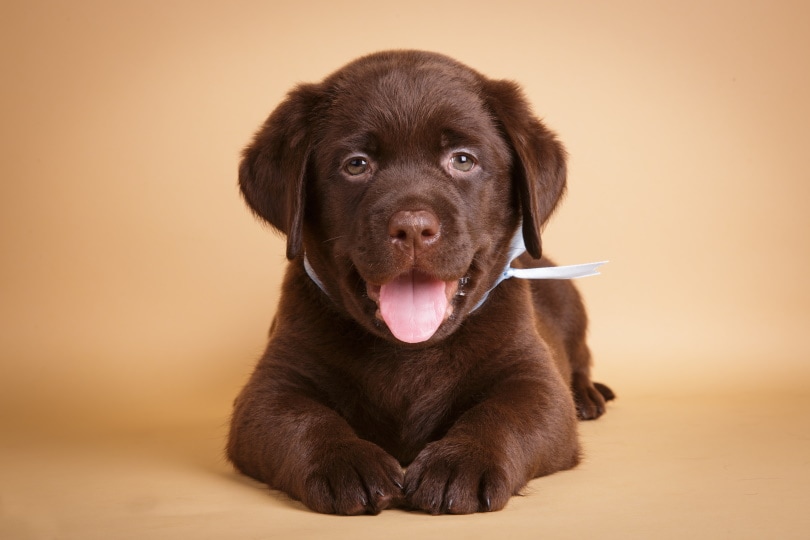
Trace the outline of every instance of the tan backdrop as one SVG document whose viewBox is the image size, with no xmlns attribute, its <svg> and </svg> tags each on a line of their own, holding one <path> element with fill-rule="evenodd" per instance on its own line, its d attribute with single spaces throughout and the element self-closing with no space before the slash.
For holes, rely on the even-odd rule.
<svg viewBox="0 0 810 540">
<path fill-rule="evenodd" d="M 0 413 L 10 424 L 51 427 L 140 426 L 226 420 L 230 402 L 262 349 L 285 262 L 281 240 L 257 223 L 243 205 L 235 185 L 239 149 L 294 83 L 317 80 L 355 56 L 384 48 L 421 48 L 447 53 L 492 76 L 520 80 L 536 110 L 566 143 L 571 155 L 569 196 L 546 231 L 545 247 L 561 264 L 611 259 L 601 277 L 580 281 L 591 313 L 596 375 L 623 395 L 705 393 L 778 388 L 801 390 L 810 382 L 808 363 L 810 182 L 807 153 L 810 142 L 810 10 L 804 2 L 621 2 L 420 1 L 385 4 L 377 0 L 350 2 L 4 2 L 0 35 L 2 128 L 0 186 Z"/>
</svg>

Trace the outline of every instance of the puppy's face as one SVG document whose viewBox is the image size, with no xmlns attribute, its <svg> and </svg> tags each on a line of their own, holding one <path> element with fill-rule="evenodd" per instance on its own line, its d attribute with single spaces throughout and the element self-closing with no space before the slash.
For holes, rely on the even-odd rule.
<svg viewBox="0 0 810 540">
<path fill-rule="evenodd" d="M 313 172 L 306 196 L 310 205 L 304 227 L 307 256 L 324 282 L 352 316 L 370 331 L 410 343 L 441 339 L 457 326 L 465 309 L 494 278 L 491 270 L 503 267 L 509 240 L 517 225 L 518 215 L 510 179 L 511 153 L 476 90 L 475 80 L 442 69 L 414 69 L 412 65 L 394 66 L 382 72 L 360 65 L 337 75 L 335 96 L 319 125 L 319 139 L 312 154 Z"/>
<path fill-rule="evenodd" d="M 485 294 L 507 262 L 509 243 L 527 209 L 525 167 L 513 164 L 521 158 L 510 137 L 503 103 L 492 95 L 505 89 L 447 58 L 423 53 L 387 53 L 364 58 L 347 66 L 319 84 L 300 88 L 270 118 L 245 155 L 240 177 L 247 199 L 258 213 L 289 235 L 288 255 L 297 256 L 301 248 L 333 301 L 370 332 L 385 338 L 413 344 L 437 342 L 450 334 Z M 288 169 L 287 188 L 272 185 L 280 180 L 267 179 L 264 188 L 256 186 L 264 156 Z M 269 202 L 269 212 L 254 201 L 259 188 L 277 200 Z M 563 188 L 552 181 L 554 200 L 539 221 L 543 222 Z M 562 151 L 549 133 L 549 137 L 555 159 L 562 161 Z M 539 227 L 530 207 L 528 211 L 531 230 Z M 506 108 L 526 108 L 519 97 Z"/>
</svg>

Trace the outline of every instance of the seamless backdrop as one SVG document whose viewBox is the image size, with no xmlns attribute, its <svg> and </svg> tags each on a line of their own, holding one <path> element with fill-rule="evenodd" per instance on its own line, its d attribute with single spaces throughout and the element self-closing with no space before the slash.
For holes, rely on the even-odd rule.
<svg viewBox="0 0 810 540">
<path fill-rule="evenodd" d="M 281 239 L 256 222 L 241 201 L 235 182 L 239 152 L 265 117 L 295 83 L 318 80 L 355 56 L 386 48 L 420 48 L 448 53 L 490 76 L 521 81 L 536 113 L 558 132 L 570 152 L 569 194 L 546 230 L 546 248 L 561 264 L 610 259 L 601 277 L 580 281 L 590 310 L 597 376 L 624 392 L 728 391 L 740 387 L 803 387 L 808 380 L 810 181 L 806 159 L 810 133 L 810 10 L 801 2 L 441 2 L 416 1 L 405 4 L 370 2 L 3 2 L 0 201 L 0 413 L 10 421 L 36 424 L 184 422 L 186 418 L 227 415 L 228 403 L 262 349 L 285 264 Z"/>
</svg>

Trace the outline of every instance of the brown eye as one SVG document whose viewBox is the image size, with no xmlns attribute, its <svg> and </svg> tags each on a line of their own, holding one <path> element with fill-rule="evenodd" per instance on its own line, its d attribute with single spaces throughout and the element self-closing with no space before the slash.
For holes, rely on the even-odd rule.
<svg viewBox="0 0 810 540">
<path fill-rule="evenodd" d="M 358 157 L 353 157 L 346 162 L 344 168 L 347 173 L 352 176 L 356 176 L 361 175 L 365 173 L 369 170 L 369 164 L 366 158 Z"/>
<path fill-rule="evenodd" d="M 459 153 L 452 156 L 450 162 L 451 166 L 455 169 L 462 172 L 468 172 L 472 170 L 475 166 L 475 162 L 474 158 L 470 155 L 465 153 Z"/>
</svg>

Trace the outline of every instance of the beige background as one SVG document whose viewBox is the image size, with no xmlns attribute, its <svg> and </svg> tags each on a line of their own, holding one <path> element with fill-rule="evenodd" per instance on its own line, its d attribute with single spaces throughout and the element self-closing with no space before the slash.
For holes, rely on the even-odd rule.
<svg viewBox="0 0 810 540">
<path fill-rule="evenodd" d="M 588 467 L 532 483 L 545 496 L 517 499 L 500 515 L 439 522 L 396 511 L 379 517 L 406 529 L 425 523 L 470 526 L 466 534 L 503 531 L 510 511 L 517 531 L 537 530 L 527 516 L 557 501 L 543 529 L 560 537 L 585 525 L 574 485 L 584 484 L 582 493 L 620 506 L 591 508 L 604 518 L 602 536 L 644 523 L 638 536 L 733 532 L 729 537 L 807 530 L 808 489 L 810 348 L 806 337 L 810 321 L 810 167 L 810 5 L 801 1 L 573 2 L 473 1 L 348 2 L 4 1 L 0 18 L 2 67 L 0 149 L 0 423 L 3 439 L 2 471 L 16 479 L 0 491 L 0 529 L 16 537 L 113 537 L 130 518 L 148 529 L 128 529 L 134 538 L 159 537 L 155 515 L 171 514 L 173 527 L 205 523 L 196 536 L 239 518 L 227 537 L 252 536 L 251 517 L 274 511 L 295 519 L 279 531 L 301 535 L 323 523 L 334 536 L 355 534 L 356 521 L 324 521 L 231 475 L 219 454 L 230 403 L 261 351 L 285 264 L 282 240 L 254 221 L 235 188 L 239 150 L 288 89 L 297 82 L 317 80 L 358 55 L 390 47 L 444 51 L 493 77 L 519 80 L 539 115 L 558 132 L 570 152 L 569 195 L 546 231 L 544 246 L 561 264 L 611 259 L 601 277 L 580 281 L 590 311 L 597 380 L 608 382 L 621 397 L 604 421 L 582 427 L 597 478 L 588 477 Z M 133 458 L 145 473 L 133 472 L 123 453 L 104 450 L 122 434 L 150 434 L 154 441 L 177 429 L 171 440 Z M 673 459 L 698 459 L 666 441 L 686 442 L 707 460 L 697 469 L 678 469 L 651 488 L 647 480 Z M 671 500 L 725 500 L 753 522 L 723 514 L 692 514 Z M 750 489 L 712 475 L 727 470 L 741 446 L 753 450 L 740 458 L 739 476 L 776 478 L 775 483 Z M 175 481 L 145 482 L 142 478 L 171 478 L 188 463 L 207 462 L 221 486 L 190 473 Z M 132 498 L 99 506 L 88 501 L 110 499 L 104 484 L 134 484 Z M 664 509 L 622 514 L 621 500 L 662 500 Z M 223 514 L 232 497 L 250 498 L 255 515 Z M 623 471 L 622 480 L 606 481 L 611 471 Z M 781 461 L 779 472 L 756 468 Z"/>
</svg>

